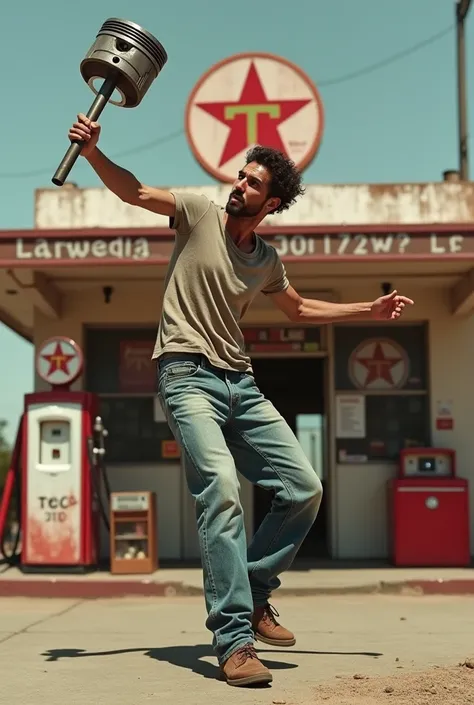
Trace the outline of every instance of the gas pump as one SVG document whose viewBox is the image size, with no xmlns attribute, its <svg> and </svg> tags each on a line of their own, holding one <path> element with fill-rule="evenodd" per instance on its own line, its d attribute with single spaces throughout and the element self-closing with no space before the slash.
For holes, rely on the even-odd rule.
<svg viewBox="0 0 474 705">
<path fill-rule="evenodd" d="M 98 414 L 99 402 L 97 395 L 87 392 L 70 390 L 70 386 L 83 372 L 83 352 L 72 339 L 61 337 L 55 337 L 43 342 L 36 355 L 36 369 L 39 376 L 51 385 L 51 390 L 25 394 L 24 407 L 0 508 L 0 538 L 4 535 L 7 516 L 15 485 L 19 499 L 19 530 L 21 537 L 20 569 L 24 572 L 83 572 L 97 567 L 100 553 L 99 539 L 100 515 L 109 528 L 108 516 L 102 501 L 102 489 L 110 496 L 104 460 L 106 431 Z"/>
</svg>

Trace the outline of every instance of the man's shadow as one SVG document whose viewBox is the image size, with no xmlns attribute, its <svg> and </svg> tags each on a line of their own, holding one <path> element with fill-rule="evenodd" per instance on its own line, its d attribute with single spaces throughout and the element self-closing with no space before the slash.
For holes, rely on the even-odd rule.
<svg viewBox="0 0 474 705">
<path fill-rule="evenodd" d="M 210 657 L 215 658 L 215 654 L 211 645 L 200 644 L 185 646 L 172 646 L 157 648 L 135 648 L 93 652 L 80 649 L 51 649 L 42 654 L 48 663 L 70 658 L 99 657 L 141 652 L 146 656 L 161 662 L 165 662 L 191 671 L 205 678 L 214 679 L 219 678 L 220 672 L 218 666 L 201 659 Z M 266 654 L 284 653 L 288 655 L 308 654 L 321 655 L 325 654 L 334 655 L 350 655 L 377 658 L 384 654 L 376 652 L 334 652 L 286 650 L 269 649 L 271 650 L 258 650 L 259 657 L 264 665 L 271 670 L 277 670 L 297 668 L 297 664 L 280 661 L 275 661 L 265 658 Z"/>
</svg>

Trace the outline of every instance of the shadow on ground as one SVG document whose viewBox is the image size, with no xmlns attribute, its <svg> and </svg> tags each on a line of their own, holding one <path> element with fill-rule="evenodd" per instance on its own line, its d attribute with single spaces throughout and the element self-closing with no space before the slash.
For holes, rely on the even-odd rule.
<svg viewBox="0 0 474 705">
<path fill-rule="evenodd" d="M 216 658 L 211 645 L 200 644 L 191 646 L 176 646 L 157 648 L 133 648 L 94 652 L 81 649 L 52 649 L 42 653 L 48 663 L 70 658 L 99 657 L 141 652 L 146 656 L 161 662 L 165 662 L 191 671 L 206 678 L 215 679 L 219 677 L 219 667 L 201 659 L 212 657 Z M 268 660 L 265 655 L 283 653 L 288 656 L 289 652 L 285 650 L 272 650 L 260 650 L 259 655 L 262 662 L 271 670 L 293 669 L 299 666 L 295 663 Z M 376 652 L 348 652 L 304 651 L 292 650 L 290 655 L 325 655 L 362 656 L 377 658 L 384 654 Z"/>
</svg>

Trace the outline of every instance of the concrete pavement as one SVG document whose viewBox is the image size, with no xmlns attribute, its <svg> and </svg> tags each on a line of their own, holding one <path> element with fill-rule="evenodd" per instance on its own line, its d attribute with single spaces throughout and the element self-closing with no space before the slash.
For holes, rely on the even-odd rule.
<svg viewBox="0 0 474 705">
<path fill-rule="evenodd" d="M 216 679 L 217 669 L 210 645 L 211 634 L 204 628 L 205 611 L 202 597 L 101 599 L 89 600 L 0 598 L 0 690 L 3 702 L 14 705 L 133 705 L 144 703 L 208 705 L 225 701 L 226 705 L 319 704 L 318 683 L 339 683 L 338 677 L 360 674 L 370 676 L 391 674 L 444 665 L 454 665 L 474 654 L 474 598 L 438 596 L 351 595 L 289 598 L 284 596 L 275 601 L 283 622 L 297 633 L 297 646 L 287 650 L 260 645 L 261 659 L 273 670 L 274 680 L 271 687 L 257 690 L 231 688 Z"/>
</svg>

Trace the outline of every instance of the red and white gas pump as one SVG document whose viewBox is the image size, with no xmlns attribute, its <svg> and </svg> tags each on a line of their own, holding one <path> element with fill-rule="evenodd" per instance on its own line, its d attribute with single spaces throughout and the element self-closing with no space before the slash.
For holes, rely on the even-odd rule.
<svg viewBox="0 0 474 705">
<path fill-rule="evenodd" d="M 108 525 L 108 520 L 101 503 L 102 479 L 106 479 L 103 463 L 105 431 L 98 413 L 99 403 L 97 396 L 89 392 L 71 391 L 70 386 L 81 374 L 83 367 L 83 352 L 72 339 L 61 337 L 54 337 L 44 342 L 36 354 L 36 369 L 39 376 L 51 385 L 50 391 L 25 394 L 24 410 L 0 509 L 0 537 L 3 533 L 15 477 L 20 486 L 21 510 L 20 517 L 21 547 L 20 568 L 25 572 L 85 571 L 96 568 L 99 560 L 99 510 Z"/>
</svg>

